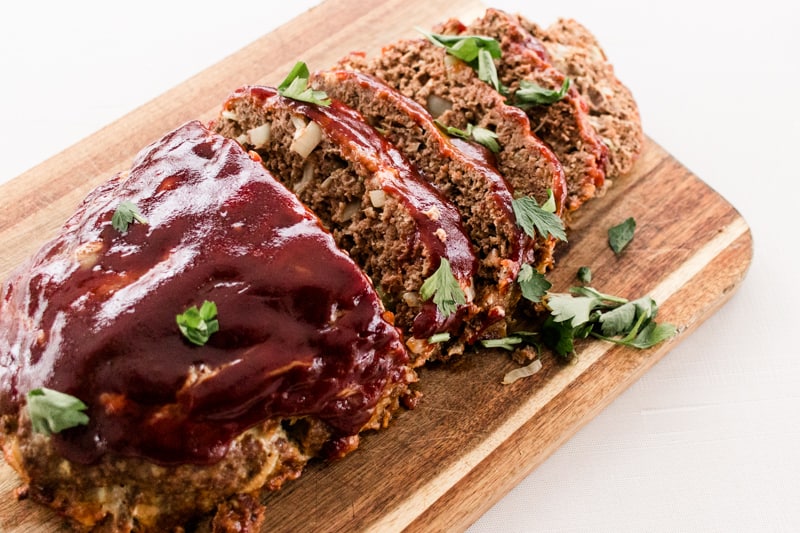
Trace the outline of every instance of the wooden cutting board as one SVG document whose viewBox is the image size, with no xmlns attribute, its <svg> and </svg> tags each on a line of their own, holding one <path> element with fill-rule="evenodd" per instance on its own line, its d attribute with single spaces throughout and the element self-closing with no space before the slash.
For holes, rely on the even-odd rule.
<svg viewBox="0 0 800 533">
<path fill-rule="evenodd" d="M 516 366 L 505 353 L 486 351 L 472 354 L 455 364 L 421 371 L 423 399 L 417 409 L 402 413 L 387 430 L 367 435 L 356 452 L 335 464 L 312 464 L 300 479 L 265 497 L 268 509 L 265 531 L 450 531 L 464 529 L 726 301 L 743 280 L 752 255 L 750 229 L 735 209 L 649 138 L 643 155 L 630 175 L 616 180 L 605 197 L 589 202 L 572 224 L 569 243 L 559 254 L 558 267 L 550 277 L 556 291 L 572 285 L 578 266 L 591 267 L 598 290 L 634 298 L 650 293 L 661 305 L 660 320 L 678 324 L 679 334 L 672 340 L 648 351 L 636 351 L 597 341 L 580 344 L 575 362 L 564 366 L 545 356 L 541 373 L 506 387 L 500 384 L 504 374 Z M 428 27 L 451 16 L 470 20 L 484 9 L 476 0 L 453 3 L 442 0 L 329 0 L 0 188 L 0 279 L 55 233 L 88 191 L 125 166 L 139 149 L 190 118 L 210 119 L 229 92 L 245 83 L 277 84 L 297 59 L 305 60 L 313 68 L 323 68 L 351 50 L 377 51 L 381 44 L 415 34 L 413 26 Z M 67 531 L 60 518 L 28 501 L 17 502 L 13 496 L 20 479 L 0 460 L 0 531 L 12 533 Z M 634 242 L 617 258 L 606 244 L 606 230 L 632 215 L 638 224 Z"/>
</svg>

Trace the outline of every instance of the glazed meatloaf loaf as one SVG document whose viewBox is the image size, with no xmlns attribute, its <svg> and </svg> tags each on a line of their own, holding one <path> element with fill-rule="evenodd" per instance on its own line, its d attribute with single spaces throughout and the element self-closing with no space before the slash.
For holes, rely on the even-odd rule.
<svg viewBox="0 0 800 533">
<path fill-rule="evenodd" d="M 511 313 L 521 295 L 515 280 L 521 266 L 526 263 L 539 264 L 542 271 L 552 260 L 552 248 L 542 249 L 517 225 L 512 206 L 513 192 L 502 176 L 491 165 L 492 153 L 481 146 L 456 138 L 450 138 L 439 129 L 425 109 L 414 101 L 392 89 L 378 79 L 360 72 L 348 70 L 318 71 L 311 79 L 312 85 L 360 112 L 363 117 L 405 155 L 421 174 L 460 210 L 463 224 L 475 247 L 480 263 L 475 283 L 476 303 L 483 313 L 471 323 L 470 338 L 505 337 L 507 316 Z"/>
<path fill-rule="evenodd" d="M 499 81 L 506 87 L 508 100 L 526 111 L 534 131 L 555 153 L 564 168 L 568 187 L 567 209 L 571 212 L 603 190 L 607 160 L 607 148 L 589 121 L 588 106 L 575 87 L 570 86 L 564 93 L 565 83 L 570 83 L 562 72 L 553 67 L 548 61 L 543 45 L 524 29 L 517 18 L 496 9 L 489 9 L 482 18 L 477 19 L 467 26 L 453 19 L 435 30 L 442 33 L 461 36 L 478 35 L 494 38 L 500 45 L 501 55 L 495 60 Z M 541 103 L 543 91 L 539 91 L 536 87 L 551 91 L 552 97 Z M 533 93 L 526 99 L 526 93 Z"/>
<path fill-rule="evenodd" d="M 570 19 L 561 19 L 545 29 L 518 15 L 520 21 L 543 45 L 552 64 L 569 77 L 588 104 L 590 115 L 589 119 L 609 148 L 608 176 L 615 177 L 628 173 L 643 149 L 644 137 L 638 107 L 629 89 L 617 78 L 613 68 L 594 35 L 577 21 Z"/>
<path fill-rule="evenodd" d="M 373 281 L 390 309 L 395 313 L 396 323 L 407 335 L 417 363 L 463 352 L 463 323 L 475 313 L 473 281 L 477 266 L 471 243 L 464 232 L 459 212 L 419 175 L 396 148 L 364 121 L 357 112 L 335 100 L 327 106 L 282 97 L 275 88 L 252 86 L 237 90 L 224 105 L 216 125 L 216 130 L 260 154 L 266 167 L 282 180 L 329 228 L 339 246 L 348 253 Z M 421 293 L 422 284 L 436 273 L 443 273 L 452 282 L 431 298 Z M 452 335 L 449 343 L 427 341 L 440 332 Z"/>
<path fill-rule="evenodd" d="M 262 488 L 274 489 L 298 475 L 310 456 L 339 457 L 356 447 L 361 430 L 384 426 L 415 376 L 397 329 L 392 326 L 372 285 L 309 211 L 236 142 L 213 133 L 197 122 L 189 122 L 139 153 L 127 175 L 120 175 L 91 193 L 54 239 L 10 276 L 0 299 L 0 439 L 6 459 L 26 483 L 28 496 L 72 519 L 79 531 L 166 532 L 196 523 L 199 515 L 221 509 L 214 526 L 225 531 L 256 531 L 262 511 L 255 495 Z"/>
<path fill-rule="evenodd" d="M 433 117 L 446 126 L 467 130 L 470 125 L 484 128 L 496 134 L 499 147 L 495 155 L 497 168 L 517 194 L 534 197 L 540 204 L 546 201 L 551 190 L 558 198 L 564 198 L 566 185 L 562 166 L 550 148 L 532 133 L 528 117 L 521 109 L 505 104 L 505 99 L 490 85 L 480 80 L 471 66 L 448 54 L 444 48 L 435 45 L 426 39 L 400 40 L 384 47 L 379 55 L 370 59 L 359 53 L 350 54 L 340 62 L 340 67 L 360 71 L 378 78 L 427 109 Z M 556 214 L 563 215 L 563 204 L 559 204 Z"/>
</svg>

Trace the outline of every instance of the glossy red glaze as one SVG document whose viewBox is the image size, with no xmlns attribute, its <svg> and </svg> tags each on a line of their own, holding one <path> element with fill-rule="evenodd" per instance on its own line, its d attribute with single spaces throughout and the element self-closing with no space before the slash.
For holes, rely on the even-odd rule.
<svg viewBox="0 0 800 533">
<path fill-rule="evenodd" d="M 381 318 L 382 307 L 369 282 L 305 208 L 234 141 L 212 134 L 198 122 L 189 122 L 138 154 L 128 178 L 120 177 L 93 192 L 57 237 L 14 274 L 4 288 L 0 311 L 0 411 L 15 414 L 29 390 L 43 385 L 75 396 L 88 404 L 89 426 L 68 429 L 53 437 L 60 452 L 68 459 L 88 464 L 107 452 L 142 457 L 160 464 L 210 463 L 223 457 L 231 440 L 252 425 L 271 417 L 315 416 L 327 423 L 336 438 L 345 443 L 369 420 L 387 385 L 408 381 L 407 359 L 398 330 Z M 205 346 L 192 345 L 180 335 L 175 315 L 206 300 L 217 303 L 220 328 Z M 124 234 L 111 227 L 110 219 L 122 200 L 134 201 L 149 224 L 133 223 Z"/>
</svg>

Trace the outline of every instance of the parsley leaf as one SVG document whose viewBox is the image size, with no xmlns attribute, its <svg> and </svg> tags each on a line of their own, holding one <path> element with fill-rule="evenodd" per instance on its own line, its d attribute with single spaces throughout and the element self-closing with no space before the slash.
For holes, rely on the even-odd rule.
<svg viewBox="0 0 800 533">
<path fill-rule="evenodd" d="M 489 84 L 496 90 L 502 94 L 507 94 L 507 88 L 500 83 L 494 60 L 500 58 L 502 53 L 499 42 L 495 38 L 473 35 L 461 35 L 455 36 L 430 33 L 418 28 L 416 29 L 432 43 L 446 49 L 447 53 L 465 62 L 477 72 L 479 79 Z"/>
<path fill-rule="evenodd" d="M 88 407 L 79 399 L 67 394 L 47 388 L 42 387 L 29 391 L 26 396 L 29 414 L 34 432 L 50 435 L 75 426 L 88 424 L 89 418 L 84 412 Z"/>
<path fill-rule="evenodd" d="M 494 153 L 500 152 L 500 146 L 497 140 L 498 138 L 496 133 L 488 129 L 468 124 L 467 129 L 463 130 L 458 128 L 446 125 L 437 120 L 434 120 L 435 124 L 444 130 L 448 135 L 461 138 L 467 140 L 472 140 L 484 146 Z"/>
<path fill-rule="evenodd" d="M 550 282 L 546 280 L 545 276 L 537 271 L 529 264 L 523 264 L 517 276 L 517 281 L 520 286 L 523 297 L 532 302 L 536 303 L 540 302 L 542 298 L 552 286 Z"/>
<path fill-rule="evenodd" d="M 590 336 L 627 346 L 642 349 L 651 347 L 673 336 L 678 331 L 672 324 L 658 324 L 654 321 L 658 311 L 658 305 L 651 297 L 647 296 L 631 301 L 624 298 L 602 293 L 590 287 L 571 287 L 570 294 L 556 293 L 548 293 L 545 304 L 551 312 L 542 329 L 543 342 L 561 356 L 567 356 L 574 351 L 574 339 Z"/>
<path fill-rule="evenodd" d="M 533 82 L 528 80 L 520 80 L 520 87 L 514 95 L 514 105 L 518 107 L 527 108 L 542 105 L 548 105 L 557 102 L 565 97 L 569 89 L 571 83 L 569 78 L 565 78 L 560 90 L 553 90 L 544 88 Z"/>
<path fill-rule="evenodd" d="M 330 106 L 331 100 L 324 91 L 314 90 L 308 85 L 310 74 L 308 67 L 304 62 L 298 61 L 278 87 L 279 94 L 285 97 L 293 99 L 323 106 Z"/>
<path fill-rule="evenodd" d="M 624 250 L 631 241 L 633 239 L 636 226 L 636 223 L 633 217 L 630 217 L 618 225 L 613 227 L 608 230 L 608 243 L 617 256 Z"/>
<path fill-rule="evenodd" d="M 455 278 L 452 272 L 450 263 L 446 258 L 442 258 L 438 269 L 429 277 L 424 282 L 420 288 L 419 292 L 422 299 L 426 301 L 432 298 L 440 313 L 445 316 L 450 316 L 457 310 L 458 306 L 466 303 L 465 296 L 458 282 Z"/>
<path fill-rule="evenodd" d="M 539 206 L 534 198 L 530 196 L 518 198 L 512 200 L 512 206 L 518 225 L 524 230 L 527 235 L 533 238 L 537 237 L 537 232 L 544 237 L 551 236 L 555 238 L 566 242 L 567 238 L 563 221 L 555 214 L 546 210 Z"/>
<path fill-rule="evenodd" d="M 584 285 L 590 283 L 592 278 L 592 273 L 589 267 L 583 266 L 578 269 L 576 276 L 579 281 Z"/>
<path fill-rule="evenodd" d="M 130 201 L 123 201 L 118 206 L 112 216 L 111 223 L 113 228 L 121 232 L 126 232 L 129 226 L 134 220 L 140 223 L 144 224 L 148 223 L 147 219 L 143 217 L 134 203 Z"/>
<path fill-rule="evenodd" d="M 199 310 L 195 305 L 188 309 L 183 313 L 176 316 L 176 321 L 180 330 L 184 337 L 192 343 L 201 346 L 206 344 L 212 334 L 219 331 L 219 324 L 217 318 L 217 308 L 215 302 L 205 301 Z"/>
</svg>

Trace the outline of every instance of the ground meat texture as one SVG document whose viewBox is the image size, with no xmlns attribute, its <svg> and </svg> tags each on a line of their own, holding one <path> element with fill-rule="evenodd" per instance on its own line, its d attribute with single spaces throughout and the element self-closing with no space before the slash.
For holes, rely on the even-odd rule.
<svg viewBox="0 0 800 533">
<path fill-rule="evenodd" d="M 521 265 L 535 260 L 535 240 L 530 238 L 517 226 L 512 207 L 513 192 L 502 176 L 493 169 L 493 155 L 481 146 L 457 139 L 451 139 L 438 128 L 427 111 L 415 102 L 392 89 L 376 78 L 356 71 L 320 71 L 312 77 L 311 85 L 357 110 L 416 166 L 422 175 L 455 204 L 462 216 L 462 221 L 477 251 L 480 262 L 476 282 L 476 303 L 482 311 L 471 324 L 472 336 L 476 338 L 487 335 L 504 336 L 506 314 L 510 314 L 520 295 L 515 279 Z"/>
<path fill-rule="evenodd" d="M 562 215 L 566 198 L 566 183 L 562 166 L 550 148 L 532 133 L 529 119 L 522 110 L 505 104 L 505 99 L 489 85 L 480 80 L 471 67 L 446 53 L 445 49 L 434 45 L 425 39 L 400 41 L 384 47 L 380 55 L 369 60 L 360 54 L 352 54 L 340 61 L 340 67 L 360 71 L 378 78 L 424 107 L 442 124 L 465 130 L 469 124 L 491 130 L 497 134 L 500 149 L 496 156 L 496 167 L 517 195 L 532 195 L 540 204 L 548 199 L 548 191 L 552 191 L 556 199 L 558 215 Z M 551 262 L 548 251 L 552 252 L 554 241 L 540 237 L 540 264 Z"/>
<path fill-rule="evenodd" d="M 575 87 L 571 87 L 562 99 L 551 104 L 523 107 L 528 115 L 534 132 L 552 148 L 564 168 L 568 190 L 567 210 L 573 211 L 604 188 L 607 148 L 589 121 L 588 106 Z M 513 102 L 521 80 L 531 81 L 546 89 L 560 90 L 565 80 L 565 75 L 550 64 L 545 58 L 543 45 L 521 26 L 517 18 L 495 9 L 488 9 L 483 17 L 466 26 L 453 19 L 434 31 L 455 35 L 480 35 L 494 38 L 501 44 L 502 56 L 495 61 L 500 82 L 508 88 L 508 100 Z"/>
<path fill-rule="evenodd" d="M 256 155 L 245 152 L 237 142 L 213 133 L 198 122 L 189 122 L 138 153 L 130 169 L 92 192 L 55 238 L 11 275 L 0 298 L 0 443 L 7 461 L 22 477 L 31 498 L 72 519 L 80 531 L 171 532 L 233 498 L 216 524 L 219 529 L 239 516 L 252 525 L 259 515 L 240 495 L 276 488 L 299 474 L 309 457 L 341 457 L 356 447 L 360 431 L 384 426 L 416 377 L 399 334 L 368 279 L 334 241 L 315 216 L 265 170 Z M 42 387 L 75 396 L 87 405 L 88 422 L 47 436 L 33 432 L 27 392 Z M 219 328 L 203 345 L 194 345 L 181 335 L 175 317 L 207 300 L 217 304 Z M 144 217 L 122 229 L 112 224 L 113 215 L 122 201 L 133 203 Z"/>
<path fill-rule="evenodd" d="M 275 89 L 266 87 L 245 87 L 235 92 L 225 104 L 216 125 L 216 130 L 260 154 L 266 167 L 298 195 L 301 201 L 317 214 L 334 236 L 338 245 L 347 252 L 372 280 L 381 293 L 387 306 L 394 311 L 397 325 L 410 336 L 407 344 L 417 356 L 417 365 L 428 359 L 462 352 L 463 322 L 475 313 L 473 279 L 478 265 L 471 244 L 463 229 L 457 209 L 419 176 L 407 160 L 355 111 L 337 101 L 326 107 L 284 98 Z M 449 316 L 443 316 L 432 300 L 422 301 L 419 290 L 423 282 L 439 268 L 442 258 L 446 258 L 467 302 Z M 431 335 L 447 331 L 455 342 L 445 345 L 426 342 Z M 302 151 L 298 145 L 310 129 L 315 130 L 311 146 Z M 260 134 L 265 126 L 270 131 L 267 138 Z"/>
<path fill-rule="evenodd" d="M 644 139 L 638 107 L 629 89 L 621 83 L 595 37 L 582 25 L 571 19 L 560 19 L 546 29 L 522 18 L 518 17 L 522 25 L 543 44 L 549 61 L 570 78 L 589 106 L 589 121 L 594 126 L 609 149 L 608 177 L 617 177 L 628 173 L 643 149 Z"/>
</svg>

